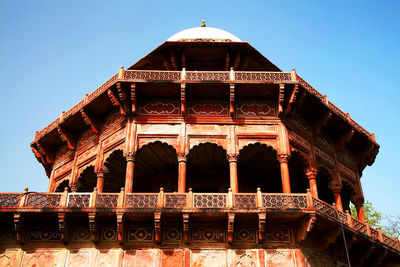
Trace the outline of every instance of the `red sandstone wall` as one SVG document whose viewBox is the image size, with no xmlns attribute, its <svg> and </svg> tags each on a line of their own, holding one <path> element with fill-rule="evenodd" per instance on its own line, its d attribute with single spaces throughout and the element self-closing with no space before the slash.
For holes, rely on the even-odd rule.
<svg viewBox="0 0 400 267">
<path fill-rule="evenodd" d="M 208 249 L 125 249 L 98 249 L 92 248 L 68 249 L 51 248 L 34 250 L 8 249 L 0 253 L 0 267 L 11 266 L 29 266 L 77 266 L 81 267 L 90 266 L 105 266 L 109 267 L 113 266 L 152 267 L 156 267 L 160 266 L 167 267 L 185 266 L 198 267 L 212 267 L 239 266 L 243 267 L 282 266 L 294 266 L 298 267 L 315 266 L 338 266 L 321 257 L 313 256 L 307 260 L 300 249 L 246 249 L 240 250 Z"/>
</svg>

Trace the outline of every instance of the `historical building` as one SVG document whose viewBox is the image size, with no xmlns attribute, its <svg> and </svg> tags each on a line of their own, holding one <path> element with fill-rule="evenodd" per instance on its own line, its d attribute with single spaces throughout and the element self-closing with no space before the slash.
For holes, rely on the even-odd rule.
<svg viewBox="0 0 400 267">
<path fill-rule="evenodd" d="M 350 266 L 391 266 L 399 265 L 400 249 L 398 241 L 369 226 L 364 220 L 363 207 L 364 198 L 360 181 L 363 169 L 374 162 L 379 149 L 374 137 L 305 81 L 295 71 L 283 72 L 248 43 L 225 31 L 206 26 L 185 30 L 176 34 L 129 68 L 123 68 L 96 90 L 35 135 L 31 148 L 49 178 L 48 192 L 0 193 L 0 266 L 283 266 Z M 350 201 L 357 207 L 359 220 L 352 218 L 348 213 Z"/>
</svg>

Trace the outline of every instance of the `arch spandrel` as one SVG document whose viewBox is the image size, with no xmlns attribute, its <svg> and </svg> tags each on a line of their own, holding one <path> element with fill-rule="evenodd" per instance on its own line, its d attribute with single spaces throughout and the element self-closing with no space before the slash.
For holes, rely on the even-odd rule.
<svg viewBox="0 0 400 267">
<path fill-rule="evenodd" d="M 272 138 L 268 138 L 262 139 L 264 138 L 261 138 L 257 139 L 238 139 L 238 144 L 237 151 L 239 151 L 239 155 L 241 150 L 250 145 L 254 145 L 258 143 L 258 144 L 265 145 L 268 147 L 271 147 L 273 150 L 278 151 L 278 149 L 277 140 Z"/>
<path fill-rule="evenodd" d="M 88 165 L 83 168 L 79 173 L 78 177 L 76 180 L 75 184 L 78 192 L 91 192 L 96 186 L 97 181 L 97 177 L 95 171 L 94 172 L 95 168 L 94 165 Z"/>
<path fill-rule="evenodd" d="M 215 144 L 220 147 L 227 151 L 227 142 L 226 137 L 211 137 L 207 138 L 189 138 L 189 142 L 188 151 L 189 153 L 193 148 L 202 144 L 210 143 L 211 144 Z"/>
<path fill-rule="evenodd" d="M 164 137 L 155 137 L 157 136 L 151 137 L 146 137 L 138 137 L 137 146 L 137 150 L 140 150 L 142 147 L 147 146 L 151 144 L 157 143 L 157 142 L 166 144 L 170 146 L 176 151 L 178 151 L 178 136 Z"/>
</svg>

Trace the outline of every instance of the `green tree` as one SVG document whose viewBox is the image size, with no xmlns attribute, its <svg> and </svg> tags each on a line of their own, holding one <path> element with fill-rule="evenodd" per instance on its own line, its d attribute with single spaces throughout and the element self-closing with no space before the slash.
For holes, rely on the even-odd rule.
<svg viewBox="0 0 400 267">
<path fill-rule="evenodd" d="M 372 203 L 368 201 L 365 201 L 363 206 L 364 214 L 366 220 L 369 225 L 373 227 L 381 227 L 382 229 L 381 223 L 383 218 L 383 214 L 375 209 L 372 205 Z M 356 209 L 354 205 L 351 205 L 350 210 L 352 218 L 353 217 L 357 219 L 358 219 L 358 215 Z"/>
</svg>

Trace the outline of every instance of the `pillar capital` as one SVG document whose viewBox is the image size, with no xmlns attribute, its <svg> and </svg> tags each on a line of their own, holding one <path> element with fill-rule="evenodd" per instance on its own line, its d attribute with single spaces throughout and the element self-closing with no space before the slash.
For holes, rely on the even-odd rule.
<svg viewBox="0 0 400 267">
<path fill-rule="evenodd" d="M 360 197 L 355 197 L 357 198 L 354 198 L 353 202 L 356 207 L 358 207 L 356 206 L 362 207 L 364 203 L 364 198 Z"/>
<path fill-rule="evenodd" d="M 183 162 L 185 162 L 186 164 L 187 160 L 187 154 L 178 154 L 177 159 L 178 159 L 178 163 Z"/>
<path fill-rule="evenodd" d="M 289 157 L 289 155 L 285 154 L 281 154 L 283 155 L 278 155 L 277 157 L 279 162 L 282 163 L 288 163 Z"/>
<path fill-rule="evenodd" d="M 126 161 L 129 162 L 135 162 L 136 157 L 136 153 L 134 152 L 127 152 L 126 157 Z"/>
<path fill-rule="evenodd" d="M 231 153 L 227 154 L 227 159 L 229 163 L 232 162 L 237 162 L 238 156 L 236 153 Z"/>
<path fill-rule="evenodd" d="M 308 178 L 309 179 L 316 179 L 317 176 L 319 171 L 317 170 L 319 169 L 313 168 L 308 168 L 306 171 L 306 175 Z"/>
</svg>

